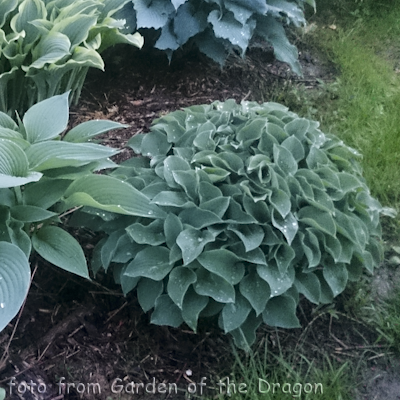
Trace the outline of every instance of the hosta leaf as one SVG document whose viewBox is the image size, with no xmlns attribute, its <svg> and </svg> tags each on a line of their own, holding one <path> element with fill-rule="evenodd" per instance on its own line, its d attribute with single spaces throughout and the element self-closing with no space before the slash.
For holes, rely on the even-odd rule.
<svg viewBox="0 0 400 400">
<path fill-rule="evenodd" d="M 76 126 L 68 132 L 63 138 L 63 140 L 68 142 L 79 143 L 86 142 L 90 139 L 96 136 L 107 132 L 116 129 L 126 128 L 129 126 L 108 120 L 93 120 L 84 122 Z"/>
<path fill-rule="evenodd" d="M 11 130 L 11 132 L 12 130 L 14 135 L 20 135 L 18 131 L 18 126 L 11 117 L 6 114 L 5 113 L 0 111 L 0 127 Z M 0 5 L 1 8 L 3 3 L 3 2 L 1 2 Z M 1 11 L 0 14 L 1 16 Z"/>
<path fill-rule="evenodd" d="M 46 17 L 47 13 L 46 9 L 45 4 L 42 0 L 26 0 L 19 2 L 18 13 L 14 16 L 10 22 L 10 28 L 15 32 L 24 32 L 24 44 L 26 45 L 34 42 L 39 35 L 39 33 L 30 22 L 37 19 L 41 19 Z"/>
<path fill-rule="evenodd" d="M 293 175 L 296 173 L 297 169 L 297 163 L 290 151 L 285 148 L 285 147 L 277 145 L 274 145 L 273 148 L 274 161 L 285 174 L 289 175 Z"/>
<path fill-rule="evenodd" d="M 57 216 L 57 214 L 44 209 L 43 208 L 29 205 L 16 205 L 10 209 L 12 217 L 19 221 L 26 222 L 36 222 L 43 221 L 50 218 Z"/>
<path fill-rule="evenodd" d="M 29 289 L 30 283 L 30 278 L 31 274 L 28 260 L 25 254 L 16 245 L 1 241 L 0 246 L 0 329 L 1 332 L 17 314 L 24 301 Z"/>
<path fill-rule="evenodd" d="M 300 236 L 301 243 L 305 254 L 308 260 L 309 268 L 315 267 L 319 265 L 321 258 L 321 252 L 317 236 L 313 232 L 313 228 L 307 228 L 305 233 L 304 238 Z"/>
<path fill-rule="evenodd" d="M 169 296 L 164 294 L 157 298 L 155 304 L 155 308 L 151 316 L 151 323 L 158 325 L 169 326 L 177 328 L 181 325 L 184 321 L 182 317 L 180 309 L 173 303 Z"/>
<path fill-rule="evenodd" d="M 125 275 L 132 277 L 146 277 L 156 281 L 162 280 L 171 270 L 174 266 L 169 261 L 169 256 L 170 250 L 164 247 L 159 246 L 156 250 L 151 247 L 147 247 L 139 252 L 126 268 Z"/>
<path fill-rule="evenodd" d="M 241 142 L 247 143 L 251 143 L 256 140 L 260 138 L 266 126 L 266 120 L 262 118 L 252 120 L 242 128 L 236 132 L 236 139 Z"/>
<path fill-rule="evenodd" d="M 230 303 L 226 304 L 222 310 L 221 314 L 221 318 L 222 326 L 225 332 L 226 333 L 230 332 L 235 329 L 239 328 L 244 322 L 247 318 L 252 308 L 247 300 L 240 293 L 236 293 L 235 303 Z"/>
<path fill-rule="evenodd" d="M 189 39 L 205 29 L 207 25 L 207 16 L 205 12 L 201 10 L 196 12 L 192 4 L 187 2 L 178 8 L 174 5 L 177 10 L 173 23 L 175 35 L 180 46 L 186 43 Z"/>
<path fill-rule="evenodd" d="M 292 213 L 289 213 L 284 219 L 279 216 L 281 215 L 276 215 L 275 211 L 271 213 L 272 221 L 272 225 L 280 231 L 285 237 L 289 245 L 291 244 L 296 235 L 298 231 L 299 227 L 297 220 Z"/>
<path fill-rule="evenodd" d="M 196 293 L 192 287 L 189 287 L 187 291 L 183 300 L 182 309 L 182 316 L 185 322 L 192 330 L 196 332 L 197 328 L 197 324 L 200 313 L 204 310 L 208 303 L 210 299 L 206 296 L 202 296 Z"/>
<path fill-rule="evenodd" d="M 214 10 L 209 13 L 208 18 L 208 22 L 212 24 L 215 36 L 219 38 L 228 40 L 233 44 L 231 45 L 238 46 L 241 50 L 243 56 L 248 46 L 249 41 L 252 36 L 255 26 L 255 22 L 251 20 L 244 26 L 235 19 L 232 14 L 228 13 L 222 15 L 218 10 Z"/>
<path fill-rule="evenodd" d="M 181 218 L 182 223 L 190 225 L 195 228 L 200 229 L 207 227 L 211 225 L 220 223 L 222 222 L 221 218 L 217 215 L 210 211 L 201 209 L 196 207 L 197 208 L 185 208 L 179 215 L 180 220 Z"/>
<path fill-rule="evenodd" d="M 36 252 L 49 262 L 69 272 L 85 278 L 89 278 L 89 274 L 87 268 L 86 260 L 82 249 L 78 242 L 68 233 L 59 227 L 53 226 L 44 226 L 32 236 L 32 245 Z"/>
<path fill-rule="evenodd" d="M 187 291 L 189 287 L 192 283 L 196 282 L 197 278 L 196 274 L 191 269 L 184 267 L 176 267 L 170 273 L 167 287 L 167 291 L 169 296 L 176 305 L 182 310 L 183 300 Z"/>
<path fill-rule="evenodd" d="M 252 4 L 248 2 L 233 1 L 229 0 L 225 0 L 224 5 L 226 8 L 234 14 L 235 19 L 243 25 L 245 25 L 247 21 L 252 15 L 253 14 L 252 10 L 247 7 L 252 5 Z M 262 14 L 263 12 L 262 8 L 266 9 L 265 4 L 265 3 L 261 1 L 259 2 L 261 7 L 261 9 L 255 9 L 254 11 Z"/>
<path fill-rule="evenodd" d="M 0 139 L 0 152 L 1 156 L 0 161 L 0 172 L 2 175 L 6 175 L 18 177 L 23 177 L 27 175 L 29 167 L 27 158 L 23 149 L 12 141 L 7 139 Z"/>
<path fill-rule="evenodd" d="M 55 22 L 55 24 L 51 32 L 53 31 L 59 32 L 67 36 L 71 43 L 71 50 L 86 40 L 88 36 L 90 28 L 96 25 L 97 16 L 91 15 L 87 15 L 79 14 L 73 16 L 64 18 Z"/>
<path fill-rule="evenodd" d="M 164 225 L 162 220 L 155 220 L 148 225 L 144 225 L 140 223 L 135 223 L 127 227 L 126 231 L 129 235 L 136 243 L 141 244 L 148 244 L 152 246 L 157 246 L 165 242 L 165 237 L 163 233 L 163 227 Z"/>
<path fill-rule="evenodd" d="M 165 213 L 155 205 L 150 203 L 149 199 L 130 185 L 115 178 L 103 175 L 89 175 L 81 178 L 72 183 L 65 193 L 65 208 L 83 205 L 90 206 L 104 210 L 121 214 L 141 216 L 151 218 L 165 218 Z"/>
<path fill-rule="evenodd" d="M 125 296 L 134 289 L 137 285 L 141 278 L 137 277 L 133 278 L 125 275 L 125 271 L 126 267 L 123 267 L 120 273 L 120 277 L 121 283 L 120 281 L 122 291 Z"/>
<path fill-rule="evenodd" d="M 164 178 L 171 187 L 175 187 L 179 188 L 179 187 L 176 183 L 173 174 L 173 172 L 180 171 L 188 171 L 191 169 L 189 163 L 186 161 L 176 156 L 168 156 L 164 161 L 164 171 L 163 169 L 164 174 Z M 144 138 L 141 142 L 143 143 Z"/>
<path fill-rule="evenodd" d="M 42 176 L 42 174 L 38 172 L 32 172 L 28 171 L 28 160 L 24 151 L 15 143 L 7 139 L 0 139 L 0 152 L 1 156 L 0 161 L 0 188 L 6 188 L 24 185 L 30 182 L 37 182 Z"/>
<path fill-rule="evenodd" d="M 307 197 L 307 201 L 315 207 L 328 212 L 334 212 L 335 207 L 331 197 L 327 194 L 327 192 L 320 189 L 314 187 L 312 190 L 313 190 L 313 198 L 312 200 L 308 198 Z"/>
<path fill-rule="evenodd" d="M 105 271 L 107 271 L 112 260 L 119 240 L 125 233 L 123 229 L 112 232 L 110 235 L 102 245 L 101 248 L 101 259 L 102 267 L 103 267 Z"/>
<path fill-rule="evenodd" d="M 217 249 L 204 252 L 197 258 L 197 261 L 206 269 L 210 272 L 219 276 L 228 282 L 233 285 L 237 284 L 243 278 L 244 272 L 244 267 L 240 260 L 233 252 L 223 249 Z"/>
<path fill-rule="evenodd" d="M 28 148 L 26 152 L 30 165 L 30 168 L 39 172 L 55 168 L 74 166 L 76 167 L 85 165 L 91 162 L 108 158 L 118 153 L 117 150 L 96 144 L 88 143 L 72 143 L 60 141 L 47 141 L 45 142 L 35 143 Z"/>
<path fill-rule="evenodd" d="M 59 32 L 51 32 L 50 34 L 43 38 L 35 48 L 33 52 L 34 60 L 30 66 L 22 69 L 27 71 L 29 68 L 42 69 L 47 64 L 56 63 L 64 57 L 70 54 L 69 52 L 71 44 L 67 36 Z"/>
<path fill-rule="evenodd" d="M 60 200 L 63 195 L 70 184 L 70 181 L 62 179 L 51 179 L 43 178 L 38 182 L 25 185 L 23 193 L 24 204 L 39 207 L 46 210 Z"/>
<path fill-rule="evenodd" d="M 257 248 L 260 246 L 264 238 L 264 231 L 261 226 L 255 224 L 247 225 L 239 225 L 229 224 L 227 229 L 234 232 L 241 240 L 245 246 L 246 252 L 248 252 Z"/>
<path fill-rule="evenodd" d="M 180 220 L 175 214 L 169 213 L 164 222 L 164 232 L 166 240 L 167 245 L 170 249 L 176 242 L 176 240 L 178 236 L 183 229 L 183 226 Z"/>
<path fill-rule="evenodd" d="M 151 28 L 158 29 L 163 27 L 167 22 L 170 14 L 176 10 L 170 1 L 166 3 L 162 0 L 155 0 L 150 3 L 146 0 L 138 0 L 133 3 L 136 12 L 137 24 L 137 28 Z"/>
<path fill-rule="evenodd" d="M 18 246 L 24 253 L 29 260 L 32 248 L 32 244 L 31 239 L 25 231 L 25 225 L 23 222 L 15 220 L 11 220 L 8 225 L 10 238 L 12 243 Z"/>
<path fill-rule="evenodd" d="M 148 311 L 155 306 L 156 299 L 162 294 L 163 290 L 163 281 L 156 281 L 149 279 L 145 278 L 141 278 L 138 284 L 137 289 L 138 301 L 144 312 Z"/>
<path fill-rule="evenodd" d="M 172 3 L 176 10 L 178 10 L 179 7 L 183 4 L 189 0 L 171 0 Z"/>
<path fill-rule="evenodd" d="M 271 297 L 279 296 L 287 291 L 293 284 L 295 280 L 295 275 L 293 267 L 289 267 L 284 275 L 279 271 L 278 267 L 271 263 L 266 266 L 262 265 L 257 265 L 257 272 L 260 277 L 267 282 L 271 290 Z"/>
<path fill-rule="evenodd" d="M 295 253 L 292 247 L 284 243 L 278 247 L 274 255 L 275 260 L 279 270 L 283 275 L 287 270 L 288 268 L 292 263 L 292 262 L 295 257 Z"/>
<path fill-rule="evenodd" d="M 154 131 L 145 135 L 141 142 L 141 154 L 148 157 L 165 156 L 171 148 L 171 144 L 167 140 L 167 138 L 165 134 L 159 131 Z"/>
<path fill-rule="evenodd" d="M 198 47 L 200 51 L 217 63 L 223 66 L 223 65 L 228 54 L 227 49 L 223 41 L 216 39 L 214 35 L 208 29 L 202 33 L 198 35 L 194 38 L 195 42 Z"/>
<path fill-rule="evenodd" d="M 314 207 L 311 206 L 307 206 L 302 208 L 298 211 L 297 216 L 299 221 L 305 224 L 313 227 L 319 230 L 332 236 L 335 236 L 336 232 L 336 226 L 331 214 L 327 212 L 322 211 Z"/>
<path fill-rule="evenodd" d="M 299 293 L 303 294 L 307 299 L 315 304 L 319 304 L 320 299 L 321 295 L 321 287 L 320 282 L 316 275 L 311 272 L 309 273 L 299 273 L 296 275 L 295 286 Z"/>
<path fill-rule="evenodd" d="M 18 4 L 18 0 L 4 0 L 0 2 L 0 29 L 3 26 L 9 13 L 14 10 L 17 6 Z M 0 331 L 2 330 L 1 328 Z"/>
<path fill-rule="evenodd" d="M 23 122 L 26 133 L 27 140 L 31 143 L 36 143 L 57 137 L 60 134 L 66 129 L 68 123 L 69 115 L 68 98 L 69 92 L 68 92 L 42 101 L 31 107 L 25 114 L 23 118 Z"/>
<path fill-rule="evenodd" d="M 262 315 L 263 317 L 263 321 L 268 325 L 274 327 L 279 327 L 287 329 L 294 328 L 299 328 L 300 324 L 298 319 L 296 316 L 296 304 L 295 300 L 291 297 L 283 296 L 278 296 L 270 299 L 267 304 L 265 310 Z"/>
<path fill-rule="evenodd" d="M 251 312 L 245 322 L 240 327 L 235 330 L 230 332 L 233 337 L 236 346 L 248 352 L 251 350 L 251 345 L 255 342 L 256 336 L 256 331 L 259 326 L 262 322 L 261 317 L 256 317 L 254 313 Z"/>
<path fill-rule="evenodd" d="M 201 203 L 200 206 L 201 209 L 210 211 L 215 214 L 221 219 L 224 215 L 229 206 L 230 201 L 230 197 L 218 197 L 211 200 L 204 202 Z"/>
<path fill-rule="evenodd" d="M 197 277 L 197 281 L 193 285 L 194 289 L 197 294 L 204 296 L 208 296 L 212 298 L 216 301 L 220 303 L 233 303 L 235 300 L 235 291 L 233 286 L 224 279 L 217 275 L 208 271 L 202 268 L 196 271 Z"/>
<path fill-rule="evenodd" d="M 192 228 L 188 228 L 179 233 L 177 237 L 176 242 L 182 251 L 182 254 L 184 265 L 188 264 L 195 260 L 203 251 L 206 244 L 215 240 L 215 236 L 207 230 L 203 230 L 203 231 Z"/>
<path fill-rule="evenodd" d="M 273 46 L 275 57 L 279 60 L 288 64 L 296 74 L 302 76 L 300 64 L 298 60 L 298 55 L 296 47 L 289 42 L 282 24 L 272 16 L 266 16 L 261 20 L 257 20 L 257 33 L 262 36 Z"/>
<path fill-rule="evenodd" d="M 271 293 L 270 287 L 266 281 L 260 278 L 256 272 L 253 271 L 241 279 L 239 287 L 241 294 L 248 300 L 255 311 L 257 316 L 261 314 L 264 310 L 266 304 L 270 297 Z"/>
<path fill-rule="evenodd" d="M 151 203 L 162 206 L 168 206 L 184 208 L 189 207 L 193 207 L 194 203 L 189 200 L 186 194 L 182 192 L 168 191 L 161 191 L 152 199 Z"/>
<path fill-rule="evenodd" d="M 197 188 L 196 175 L 195 171 L 191 170 L 187 171 L 173 171 L 172 174 L 174 181 L 182 187 L 190 199 L 195 200 L 197 199 Z"/>
<path fill-rule="evenodd" d="M 340 186 L 343 192 L 348 193 L 346 192 L 354 191 L 359 188 L 364 186 L 363 185 L 358 178 L 357 180 L 355 176 L 345 172 L 342 172 L 337 174 L 340 181 Z"/>
<path fill-rule="evenodd" d="M 303 145 L 299 139 L 291 132 L 293 128 L 297 134 L 301 137 L 302 124 L 298 122 L 300 120 L 295 120 L 286 125 L 288 133 L 292 135 L 283 141 L 281 145 L 289 151 L 297 162 L 301 161 L 305 156 L 305 151 Z M 306 121 L 308 124 L 308 120 L 303 120 Z M 296 129 L 299 128 L 299 130 Z"/>
<path fill-rule="evenodd" d="M 291 201 L 289 196 L 282 190 L 275 188 L 273 188 L 270 197 L 269 195 L 269 199 L 271 203 L 274 207 L 280 214 L 283 219 L 290 213 L 291 209 Z"/>
<path fill-rule="evenodd" d="M 275 12 L 280 14 L 282 13 L 286 14 L 289 19 L 298 27 L 305 23 L 304 15 L 302 9 L 294 3 L 283 0 L 269 0 L 267 6 L 270 12 Z"/>
<path fill-rule="evenodd" d="M 323 276 L 328 284 L 332 291 L 334 296 L 336 296 L 342 292 L 345 288 L 348 280 L 348 273 L 347 269 L 345 265 L 340 263 L 336 264 L 328 260 L 322 262 L 323 266 Z"/>
</svg>

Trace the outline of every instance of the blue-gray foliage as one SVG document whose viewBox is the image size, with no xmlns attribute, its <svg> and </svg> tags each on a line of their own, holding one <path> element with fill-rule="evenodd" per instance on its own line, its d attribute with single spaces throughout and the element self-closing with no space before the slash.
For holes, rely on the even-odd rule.
<svg viewBox="0 0 400 400">
<path fill-rule="evenodd" d="M 153 323 L 177 327 L 184 322 L 195 331 L 200 317 L 219 315 L 220 328 L 233 336 L 237 345 L 246 349 L 255 339 L 255 330 L 263 322 L 271 326 L 291 328 L 300 326 L 295 311 L 301 295 L 315 304 L 326 304 L 343 291 L 349 281 L 358 279 L 365 268 L 370 271 L 382 260 L 379 216 L 384 210 L 372 196 L 360 172 L 359 154 L 334 136 L 322 133 L 317 122 L 298 117 L 280 104 L 243 102 L 240 106 L 230 99 L 224 103 L 216 102 L 210 105 L 195 106 L 169 114 L 155 121 L 149 134 L 136 134 L 127 144 L 142 157 L 130 158 L 105 179 L 119 179 L 132 188 L 132 194 L 116 196 L 118 206 L 101 210 L 86 208 L 79 214 L 74 215 L 75 223 L 107 233 L 94 250 L 93 271 L 112 269 L 125 294 L 136 288 L 139 302 L 145 312 L 153 309 L 151 319 Z M 126 212 L 126 203 L 137 207 L 140 199 L 141 209 Z M 86 183 L 80 190 L 72 183 L 74 193 L 86 190 Z M 98 203 L 79 203 L 98 207 Z"/>
<path fill-rule="evenodd" d="M 165 50 L 170 58 L 173 52 L 191 40 L 201 51 L 218 63 L 223 65 L 228 54 L 235 48 L 243 57 L 250 44 L 252 38 L 260 38 L 265 40 L 273 47 L 276 58 L 289 64 L 293 71 L 301 76 L 301 70 L 298 60 L 296 47 L 290 43 L 286 35 L 284 27 L 290 24 L 299 27 L 305 24 L 303 8 L 306 2 L 315 8 L 315 0 L 131 0 L 118 14 L 118 18 L 125 18 L 127 30 L 143 29 L 146 37 L 146 30 L 152 29 L 157 31 L 156 49 Z"/>
</svg>

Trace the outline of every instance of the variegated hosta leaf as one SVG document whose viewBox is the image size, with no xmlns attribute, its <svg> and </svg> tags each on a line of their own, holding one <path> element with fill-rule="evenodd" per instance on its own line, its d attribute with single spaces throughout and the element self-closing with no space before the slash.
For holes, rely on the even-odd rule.
<svg viewBox="0 0 400 400">
<path fill-rule="evenodd" d="M 255 331 L 261 322 L 284 328 L 299 327 L 296 311 L 300 295 L 315 304 L 326 304 L 345 289 L 348 281 L 358 279 L 364 267 L 371 271 L 381 258 L 379 214 L 385 211 L 371 196 L 354 158 L 354 152 L 333 136 L 323 134 L 315 121 L 300 118 L 280 104 L 225 101 L 205 106 L 194 106 L 159 118 L 153 125 L 150 133 L 134 136 L 127 144 L 139 155 L 124 163 L 111 177 L 101 176 L 85 178 L 71 184 L 66 193 L 66 205 L 84 204 L 111 212 L 130 215 L 124 225 L 124 216 L 103 221 L 101 227 L 110 238 L 99 244 L 105 269 L 116 260 L 124 260 L 124 274 L 117 274 L 122 283 L 127 276 L 126 288 L 137 286 L 139 302 L 145 311 L 154 308 L 152 319 L 154 323 L 176 326 L 183 322 L 196 331 L 200 316 L 219 315 L 219 325 L 226 333 L 230 333 L 238 346 L 248 349 L 255 339 Z M 117 251 L 114 238 L 116 226 L 133 241 Z M 97 185 L 107 187 L 111 190 L 105 193 Z M 113 208 L 118 198 L 120 210 Z M 285 3 L 285 11 L 290 14 L 290 7 Z"/>
</svg>

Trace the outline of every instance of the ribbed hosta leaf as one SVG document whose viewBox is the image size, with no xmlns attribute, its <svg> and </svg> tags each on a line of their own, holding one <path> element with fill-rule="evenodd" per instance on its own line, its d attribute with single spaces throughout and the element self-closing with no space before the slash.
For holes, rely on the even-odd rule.
<svg viewBox="0 0 400 400">
<path fill-rule="evenodd" d="M 102 175 L 91 175 L 77 180 L 70 185 L 65 194 L 65 208 L 83 205 L 94 207 L 104 210 L 122 214 L 142 216 L 152 218 L 165 218 L 165 213 L 156 206 L 149 203 L 149 199 L 130 185 L 115 178 Z"/>
<path fill-rule="evenodd" d="M 56 137 L 66 129 L 69 115 L 68 104 L 68 93 L 53 97 L 36 104 L 29 109 L 24 115 L 23 122 L 26 133 L 27 139 L 32 144 L 48 140 Z"/>
<path fill-rule="evenodd" d="M 83 251 L 78 242 L 68 233 L 59 227 L 53 226 L 45 226 L 32 236 L 32 241 L 33 247 L 38 254 L 51 263 L 69 272 L 71 272 L 82 277 L 89 278 L 86 261 Z"/>
<path fill-rule="evenodd" d="M 59 32 L 52 32 L 41 40 L 35 50 L 33 54 L 35 58 L 34 62 L 28 67 L 31 68 L 41 69 L 47 64 L 55 63 L 60 60 L 64 57 L 69 54 L 71 44 L 69 38 L 65 35 Z"/>
<path fill-rule="evenodd" d="M 78 125 L 69 131 L 67 133 L 63 138 L 64 141 L 78 143 L 85 142 L 92 138 L 96 136 L 107 132 L 114 129 L 126 128 L 129 126 L 112 121 L 106 120 L 93 120 L 84 122 Z"/>
<path fill-rule="evenodd" d="M 31 274 L 28 260 L 24 253 L 15 245 L 13 244 L 1 241 L 0 246 L 0 329 L 1 332 L 17 314 L 25 299 L 30 285 L 30 278 Z"/>
<path fill-rule="evenodd" d="M 46 142 L 35 143 L 27 149 L 26 154 L 28 158 L 30 167 L 32 169 L 39 172 L 51 169 L 72 166 L 81 166 L 89 163 L 95 161 L 110 157 L 118 153 L 115 149 L 109 148 L 101 145 L 89 143 L 72 143 L 60 141 L 50 141 Z"/>
</svg>

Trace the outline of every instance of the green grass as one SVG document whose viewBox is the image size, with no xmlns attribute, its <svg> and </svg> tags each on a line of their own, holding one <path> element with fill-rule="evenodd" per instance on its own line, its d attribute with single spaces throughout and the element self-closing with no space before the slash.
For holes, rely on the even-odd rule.
<svg viewBox="0 0 400 400">
<path fill-rule="evenodd" d="M 269 350 L 265 341 L 263 348 L 256 352 L 249 354 L 240 354 L 234 348 L 235 362 L 231 376 L 221 379 L 216 385 L 217 394 L 216 399 L 224 399 L 228 396 L 232 400 L 242 399 L 255 400 L 280 400 L 296 398 L 305 400 L 309 399 L 328 400 L 352 400 L 354 395 L 354 383 L 351 379 L 349 364 L 345 363 L 338 365 L 333 362 L 326 356 L 321 365 L 317 366 L 299 354 L 287 354 L 283 355 L 281 349 L 278 355 Z"/>
<path fill-rule="evenodd" d="M 317 28 L 312 34 L 311 42 L 324 51 L 339 70 L 339 76 L 335 84 L 322 86 L 312 94 L 306 96 L 307 111 L 304 113 L 304 95 L 303 99 L 303 114 L 307 114 L 320 121 L 324 130 L 337 134 L 349 145 L 354 147 L 364 155 L 363 163 L 364 175 L 374 196 L 386 205 L 397 208 L 400 197 L 400 75 L 396 70 L 398 64 L 400 69 L 400 3 L 391 1 L 379 2 L 380 7 L 369 2 L 337 1 L 330 4 L 322 1 L 316 4 L 324 11 L 325 19 L 311 18 L 311 22 L 316 22 Z M 331 29 L 332 25 L 336 25 L 336 29 Z M 338 15 L 347 17 L 339 19 Z M 331 96 L 334 89 L 334 100 Z"/>
</svg>

